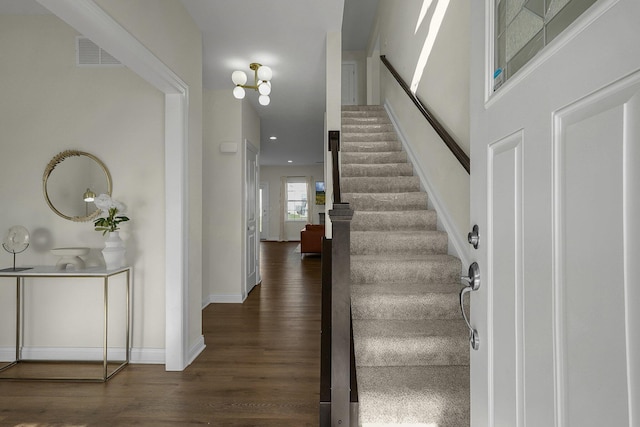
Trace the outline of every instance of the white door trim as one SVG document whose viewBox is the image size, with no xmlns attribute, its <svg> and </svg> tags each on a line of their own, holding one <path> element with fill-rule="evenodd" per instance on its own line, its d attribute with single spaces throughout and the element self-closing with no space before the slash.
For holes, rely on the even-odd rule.
<svg viewBox="0 0 640 427">
<path fill-rule="evenodd" d="M 256 173 L 254 186 L 256 190 L 256 197 L 259 180 L 259 149 L 246 138 L 244 144 L 242 164 L 243 174 L 243 211 L 242 220 L 243 228 L 242 239 L 243 243 L 242 256 L 243 262 L 242 297 L 243 302 L 247 298 L 249 293 L 256 285 L 260 276 L 259 269 L 259 262 L 255 259 L 256 279 L 256 283 L 251 284 L 247 283 L 248 264 L 251 261 L 247 259 L 247 228 L 248 214 L 247 210 L 249 195 L 247 192 L 247 166 L 248 152 L 255 153 L 256 159 Z M 259 255 L 259 233 L 256 229 L 256 247 L 254 248 L 257 258 Z M 255 198 L 256 206 L 254 215 L 257 215 L 257 197 Z"/>
<path fill-rule="evenodd" d="M 189 89 L 188 85 L 142 44 L 92 0 L 79 1 L 69 0 L 36 0 L 61 19 L 100 46 L 149 83 L 165 94 L 165 258 L 165 368 L 169 371 L 181 371 L 197 356 L 204 346 L 203 342 L 190 351 L 188 341 L 189 320 L 188 293 L 188 211 L 187 164 Z"/>
</svg>

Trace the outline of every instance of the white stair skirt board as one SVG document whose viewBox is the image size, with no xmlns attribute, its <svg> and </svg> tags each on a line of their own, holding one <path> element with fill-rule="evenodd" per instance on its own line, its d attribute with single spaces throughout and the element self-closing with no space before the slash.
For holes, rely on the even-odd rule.
<svg viewBox="0 0 640 427">
<path fill-rule="evenodd" d="M 415 154 L 401 128 L 393 109 L 387 101 L 384 106 L 406 153 L 409 160 L 413 165 L 415 172 L 428 195 L 428 208 L 436 211 L 438 215 L 438 229 L 446 231 L 449 237 L 449 254 L 456 256 L 461 260 L 463 266 L 470 265 L 472 261 L 468 249 L 468 243 L 465 236 L 459 235 L 454 228 L 451 216 L 442 202 L 438 192 L 435 187 L 431 184 L 431 180 L 428 172 L 423 169 L 417 159 Z"/>
</svg>

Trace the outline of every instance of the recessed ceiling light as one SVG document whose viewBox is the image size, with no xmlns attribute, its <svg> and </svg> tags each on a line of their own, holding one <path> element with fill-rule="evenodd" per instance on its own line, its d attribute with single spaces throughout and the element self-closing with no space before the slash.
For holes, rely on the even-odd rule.
<svg viewBox="0 0 640 427">
<path fill-rule="evenodd" d="M 275 136 L 270 136 L 269 139 L 272 140 L 277 140 L 277 137 Z"/>
<path fill-rule="evenodd" d="M 288 160 L 288 163 L 292 163 L 293 161 L 292 160 Z"/>
</svg>

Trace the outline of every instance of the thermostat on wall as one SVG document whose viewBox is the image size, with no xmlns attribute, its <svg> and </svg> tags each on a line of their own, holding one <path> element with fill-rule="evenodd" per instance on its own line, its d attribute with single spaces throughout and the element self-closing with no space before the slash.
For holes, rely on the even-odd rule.
<svg viewBox="0 0 640 427">
<path fill-rule="evenodd" d="M 238 147 L 237 143 L 227 142 L 225 143 L 221 143 L 220 146 L 220 151 L 223 153 L 235 153 L 238 151 Z"/>
</svg>

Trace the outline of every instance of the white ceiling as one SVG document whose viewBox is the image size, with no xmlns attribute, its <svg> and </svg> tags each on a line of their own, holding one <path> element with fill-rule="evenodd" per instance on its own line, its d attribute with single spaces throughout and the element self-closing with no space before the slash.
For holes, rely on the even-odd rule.
<svg viewBox="0 0 640 427">
<path fill-rule="evenodd" d="M 203 81 L 205 89 L 232 90 L 231 72 L 237 69 L 245 71 L 252 81 L 252 71 L 248 68 L 250 62 L 258 62 L 273 69 L 271 104 L 261 107 L 257 102 L 257 93 L 247 90 L 247 97 L 253 104 L 261 119 L 261 165 L 306 165 L 322 163 L 324 158 L 325 64 L 325 44 L 327 32 L 343 31 L 343 46 L 345 50 L 364 50 L 377 7 L 378 0 L 223 0 L 180 0 L 203 33 Z M 34 0 L 0 0 L 0 14 L 40 14 L 48 12 Z M 273 135 L 278 138 L 274 143 L 268 139 Z M 343 8 L 345 21 L 343 27 Z"/>
<path fill-rule="evenodd" d="M 36 0 L 0 0 L 0 14 L 15 15 L 38 15 L 49 14 L 50 12 L 45 8 L 36 2 Z"/>
<path fill-rule="evenodd" d="M 252 101 L 261 119 L 261 145 L 260 164 L 265 165 L 286 165 L 289 159 L 295 164 L 312 164 L 323 161 L 323 139 L 325 100 L 325 77 L 326 71 L 325 50 L 326 32 L 331 31 L 341 31 L 343 0 L 271 0 L 267 2 L 252 0 L 181 0 L 203 33 L 203 76 L 205 89 L 232 90 L 231 73 L 236 69 L 245 71 L 252 81 L 252 72 L 248 69 L 250 62 L 258 62 L 273 69 L 271 101 L 269 106 L 260 106 L 257 102 L 257 92 L 247 91 L 247 98 Z M 279 139 L 270 143 L 268 137 L 274 135 Z"/>
</svg>

